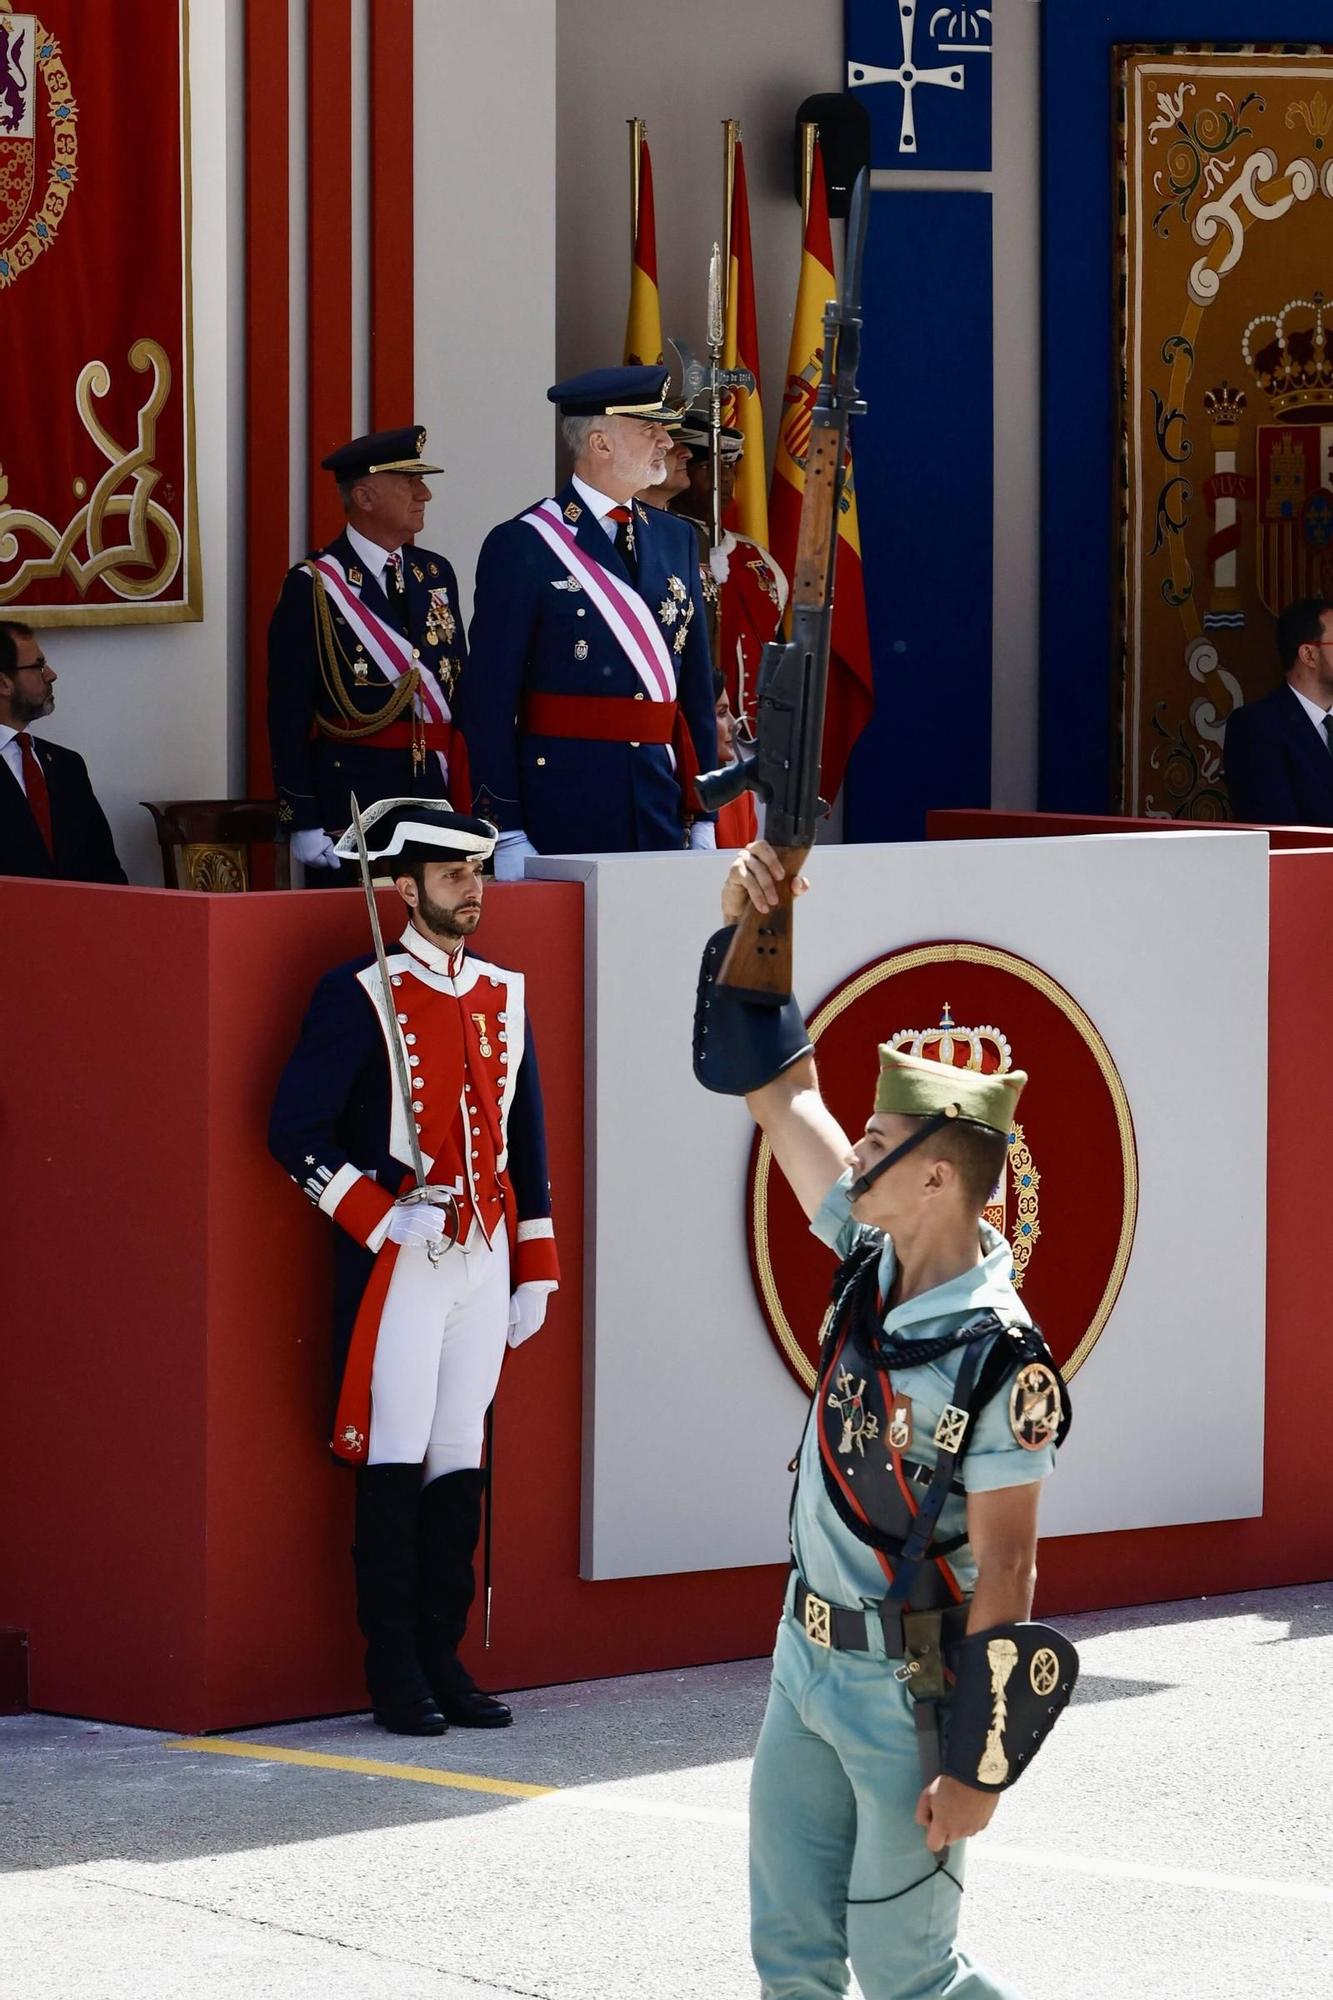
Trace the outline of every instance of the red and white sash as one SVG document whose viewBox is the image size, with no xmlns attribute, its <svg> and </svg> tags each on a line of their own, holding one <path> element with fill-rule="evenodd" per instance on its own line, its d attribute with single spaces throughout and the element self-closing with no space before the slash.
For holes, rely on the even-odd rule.
<svg viewBox="0 0 1333 2000">
<path fill-rule="evenodd" d="M 368 607 L 352 589 L 340 564 L 329 555 L 312 558 L 307 566 L 318 576 L 364 650 L 388 683 L 395 684 L 415 667 L 423 668 L 418 680 L 418 696 L 428 720 L 451 726 L 451 712 L 441 685 L 404 636 Z M 436 751 L 447 788 L 449 777 L 447 757 Z"/>
<path fill-rule="evenodd" d="M 677 700 L 677 683 L 673 660 L 656 619 L 641 597 L 583 550 L 565 522 L 554 499 L 548 499 L 521 518 L 534 529 L 586 593 L 635 670 L 652 700 L 673 703 Z"/>
</svg>

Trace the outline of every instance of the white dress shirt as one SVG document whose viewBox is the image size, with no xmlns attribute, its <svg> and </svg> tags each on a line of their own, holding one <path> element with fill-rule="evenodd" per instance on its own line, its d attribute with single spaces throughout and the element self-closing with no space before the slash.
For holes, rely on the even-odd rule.
<svg viewBox="0 0 1333 2000">
<path fill-rule="evenodd" d="M 18 732 L 8 725 L 0 726 L 0 756 L 8 767 L 26 798 L 26 784 L 23 771 L 22 752 L 18 740 Z"/>
<path fill-rule="evenodd" d="M 394 554 L 401 554 L 401 550 L 390 551 L 364 537 L 354 528 L 349 525 L 346 531 L 348 540 L 362 565 L 384 589 L 384 572 Z"/>
<path fill-rule="evenodd" d="M 1319 736 L 1321 743 L 1327 751 L 1330 747 L 1329 735 L 1325 728 L 1325 720 L 1330 711 L 1321 707 L 1293 686 L 1292 691 L 1299 703 L 1310 719 Z"/>
<path fill-rule="evenodd" d="M 572 477 L 573 485 L 610 540 L 614 543 L 618 524 L 608 518 L 611 509 L 629 504 L 615 500 L 584 482 L 577 474 Z"/>
</svg>

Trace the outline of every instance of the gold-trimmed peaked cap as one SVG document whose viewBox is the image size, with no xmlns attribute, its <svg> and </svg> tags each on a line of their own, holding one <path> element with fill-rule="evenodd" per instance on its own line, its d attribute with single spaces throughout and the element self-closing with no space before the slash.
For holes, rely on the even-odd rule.
<svg viewBox="0 0 1333 2000">
<path fill-rule="evenodd" d="M 551 385 L 546 398 L 558 406 L 561 416 L 622 415 L 667 424 L 681 415 L 681 406 L 664 400 L 669 371 L 662 365 L 636 365 L 595 369 Z"/>
<path fill-rule="evenodd" d="M 1023 1070 L 988 1074 L 901 1053 L 886 1045 L 879 1046 L 879 1075 L 874 1107 L 876 1112 L 926 1118 L 956 1109 L 956 1115 L 1009 1136 L 1017 1103 L 1028 1078 Z"/>
<path fill-rule="evenodd" d="M 336 449 L 321 461 L 322 468 L 330 472 L 340 484 L 380 472 L 398 472 L 422 477 L 442 473 L 443 467 L 423 461 L 428 435 L 424 427 L 415 424 L 408 427 L 368 434 L 352 440 Z"/>
</svg>

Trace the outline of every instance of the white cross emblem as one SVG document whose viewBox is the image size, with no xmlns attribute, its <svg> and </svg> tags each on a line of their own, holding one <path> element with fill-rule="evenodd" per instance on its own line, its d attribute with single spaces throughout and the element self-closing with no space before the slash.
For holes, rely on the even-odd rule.
<svg viewBox="0 0 1333 2000">
<path fill-rule="evenodd" d="M 904 92 L 903 114 L 899 148 L 900 153 L 915 153 L 917 146 L 914 112 L 914 92 L 918 85 L 931 85 L 958 90 L 965 88 L 965 72 L 961 66 L 921 69 L 914 65 L 914 42 L 917 14 L 916 0 L 898 0 L 903 48 L 902 63 L 897 67 L 868 66 L 848 60 L 848 84 L 859 86 L 883 83 L 899 84 Z M 943 9 L 933 19 L 938 20 L 942 12 L 947 19 L 949 10 Z"/>
</svg>

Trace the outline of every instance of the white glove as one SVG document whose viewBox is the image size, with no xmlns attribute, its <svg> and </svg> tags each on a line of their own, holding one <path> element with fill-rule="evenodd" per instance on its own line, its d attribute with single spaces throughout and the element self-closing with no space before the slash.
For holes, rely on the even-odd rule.
<svg viewBox="0 0 1333 2000">
<path fill-rule="evenodd" d="M 690 826 L 689 845 L 690 851 L 716 851 L 716 833 L 715 824 L 709 821 L 697 821 Z"/>
<path fill-rule="evenodd" d="M 442 1209 L 420 1202 L 408 1204 L 396 1204 L 390 1212 L 387 1225 L 386 1240 L 405 1246 L 416 1244 L 422 1245 L 440 1239 L 444 1233 L 444 1215 Z"/>
<path fill-rule="evenodd" d="M 291 855 L 305 867 L 330 867 L 337 870 L 341 865 L 341 858 L 336 854 L 333 841 L 327 831 L 321 828 L 299 830 L 292 834 L 290 842 Z"/>
<path fill-rule="evenodd" d="M 494 861 L 495 880 L 502 882 L 521 881 L 524 877 L 524 865 L 527 857 L 537 857 L 538 851 L 521 829 L 500 832 L 495 852 Z"/>
<path fill-rule="evenodd" d="M 510 1348 L 516 1348 L 542 1328 L 546 1315 L 551 1287 L 544 1283 L 525 1283 L 518 1287 L 511 1299 L 507 1343 Z"/>
</svg>

